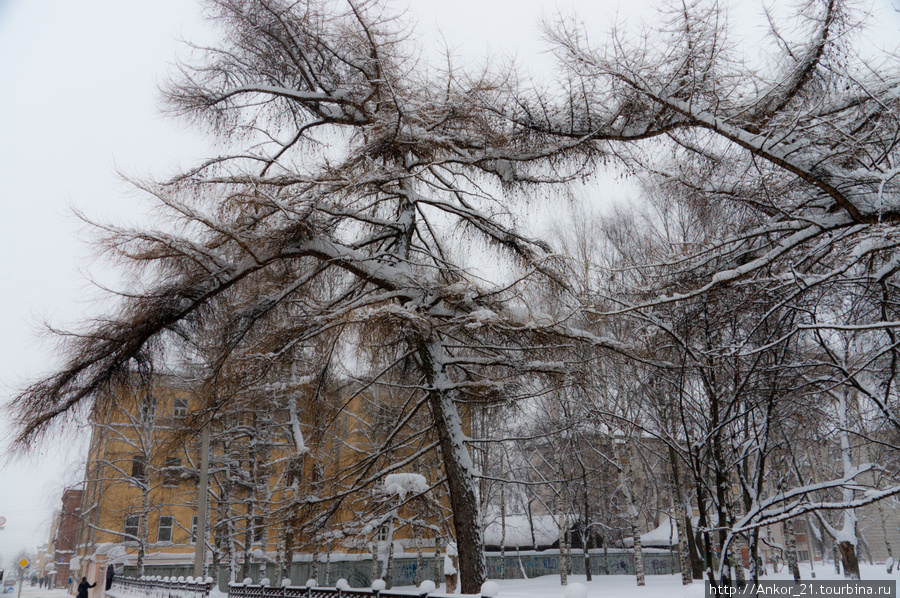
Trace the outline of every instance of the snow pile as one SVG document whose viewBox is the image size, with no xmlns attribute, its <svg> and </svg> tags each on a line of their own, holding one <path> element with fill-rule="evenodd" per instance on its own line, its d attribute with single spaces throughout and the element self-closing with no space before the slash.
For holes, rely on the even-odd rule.
<svg viewBox="0 0 900 598">
<path fill-rule="evenodd" d="M 452 557 L 458 556 L 457 546 L 455 542 L 451 542 L 447 545 L 444 559 L 444 563 L 443 567 L 445 575 L 453 575 L 457 573 L 457 571 L 453 563 Z"/>
<path fill-rule="evenodd" d="M 588 590 L 586 586 L 580 583 L 571 583 L 566 587 L 564 597 L 567 598 L 587 598 L 588 594 Z"/>
<path fill-rule="evenodd" d="M 393 495 L 399 495 L 401 500 L 405 500 L 407 493 L 423 493 L 429 488 L 425 477 L 419 474 L 411 473 L 398 473 L 385 476 L 384 481 L 384 490 L 386 494 Z"/>
<path fill-rule="evenodd" d="M 430 580 L 423 580 L 419 586 L 419 590 L 423 593 L 427 594 L 435 591 L 437 586 L 434 581 Z"/>
<path fill-rule="evenodd" d="M 487 581 L 482 584 L 481 589 L 481 594 L 483 598 L 494 598 L 499 594 L 500 590 L 498 583 L 494 581 Z"/>
</svg>

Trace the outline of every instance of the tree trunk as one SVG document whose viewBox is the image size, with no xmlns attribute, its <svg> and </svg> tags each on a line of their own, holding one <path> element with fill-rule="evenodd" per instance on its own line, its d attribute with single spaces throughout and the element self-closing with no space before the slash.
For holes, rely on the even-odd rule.
<svg viewBox="0 0 900 598">
<path fill-rule="evenodd" d="M 312 576 L 316 579 L 317 583 L 321 586 L 320 570 L 319 555 L 320 553 L 318 540 L 316 539 L 314 543 L 312 558 Z"/>
<path fill-rule="evenodd" d="M 642 550 L 640 536 L 636 522 L 636 516 L 632 515 L 631 529 L 634 540 L 634 555 L 636 582 L 638 586 L 645 586 L 645 573 Z"/>
<path fill-rule="evenodd" d="M 604 574 L 609 576 L 610 572 L 609 561 L 608 547 L 608 543 L 606 537 L 603 537 L 604 562 Z"/>
<path fill-rule="evenodd" d="M 391 589 L 393 580 L 392 579 L 393 565 L 394 551 L 393 547 L 394 527 L 394 519 L 392 517 L 388 525 L 388 532 L 386 546 L 387 554 L 385 560 L 385 564 L 382 577 L 386 584 L 386 589 Z"/>
<path fill-rule="evenodd" d="M 691 529 L 689 507 L 682 490 L 681 479 L 676 454 L 674 448 L 669 446 L 669 460 L 671 472 L 672 487 L 671 492 L 672 501 L 680 520 L 678 524 L 678 552 L 683 586 L 692 584 L 692 576 L 693 564 L 689 553 L 690 533 Z M 700 567 L 700 575 L 702 578 L 702 567 Z"/>
<path fill-rule="evenodd" d="M 500 504 L 501 526 L 500 553 L 500 579 L 503 580 L 506 578 L 505 573 L 505 551 L 506 529 L 506 512 L 505 489 L 505 485 L 501 484 L 500 491 Z"/>
<path fill-rule="evenodd" d="M 435 538 L 434 565 L 434 578 L 435 584 L 439 586 L 443 577 L 443 571 L 441 555 L 441 545 L 442 543 L 440 535 L 436 535 Z"/>
<path fill-rule="evenodd" d="M 680 566 L 681 570 L 682 584 L 687 585 L 691 584 L 693 580 L 692 571 L 692 563 L 689 552 L 687 532 L 688 526 L 685 522 L 684 516 L 682 516 L 680 528 L 679 532 L 678 547 Z"/>
<path fill-rule="evenodd" d="M 136 560 L 136 566 L 139 576 L 144 576 L 144 563 L 147 539 L 148 534 L 147 529 L 148 525 L 146 511 L 139 517 L 139 524 L 138 537 L 139 535 L 138 550 Z"/>
<path fill-rule="evenodd" d="M 422 583 L 423 577 L 423 554 L 419 527 L 414 524 L 413 529 L 414 541 L 416 546 L 417 554 L 416 567 L 415 584 L 417 587 Z"/>
<path fill-rule="evenodd" d="M 426 345 L 424 341 L 418 347 L 426 379 L 431 388 L 428 392 L 429 405 L 438 438 L 447 481 L 458 550 L 459 572 L 462 593 L 477 594 L 486 579 L 486 568 L 481 520 L 475 487 L 473 465 L 470 454 L 464 442 L 465 437 L 460 416 L 448 388 L 451 384 L 443 363 L 443 347 L 436 341 Z"/>
<path fill-rule="evenodd" d="M 759 548 L 759 528 L 756 528 L 751 531 L 749 544 L 750 572 L 750 579 L 754 584 L 758 584 L 760 573 Z"/>
<path fill-rule="evenodd" d="M 789 569 L 793 576 L 795 583 L 800 583 L 800 576 L 797 552 L 796 549 L 796 537 L 793 519 L 790 519 L 784 522 L 783 527 L 785 542 L 785 556 Z"/>
<path fill-rule="evenodd" d="M 586 581 L 592 581 L 591 560 L 590 551 L 593 538 L 590 528 L 585 526 L 582 539 L 585 571 L 586 575 Z"/>
<path fill-rule="evenodd" d="M 743 565 L 743 559 L 742 544 L 739 539 L 735 538 L 733 542 L 734 547 L 732 556 L 734 565 L 735 579 L 738 589 L 743 589 L 746 585 L 745 571 Z"/>
<path fill-rule="evenodd" d="M 841 560 L 840 551 L 836 542 L 834 542 L 832 546 L 832 556 L 836 574 L 841 574 Z"/>
<path fill-rule="evenodd" d="M 285 569 L 284 560 L 286 539 L 288 534 L 287 525 L 285 525 L 277 539 L 276 547 L 275 578 L 272 580 L 280 585 L 281 581 L 285 578 Z"/>
<path fill-rule="evenodd" d="M 693 580 L 703 580 L 704 566 L 697 543 L 692 524 L 689 503 L 684 503 L 684 517 L 691 571 Z"/>
<path fill-rule="evenodd" d="M 377 531 L 376 535 L 373 539 L 371 550 L 371 582 L 374 582 L 378 577 L 378 548 Z"/>
<path fill-rule="evenodd" d="M 842 565 L 844 570 L 844 577 L 850 579 L 860 579 L 860 574 L 858 558 L 856 552 L 856 546 L 852 543 L 848 541 L 840 541 L 837 546 L 840 552 Z"/>
<path fill-rule="evenodd" d="M 563 512 L 563 493 L 561 487 L 557 495 L 557 506 L 556 510 L 558 519 L 559 549 L 559 561 L 558 566 L 560 578 L 560 583 L 563 587 L 567 585 L 568 568 L 566 563 L 565 540 L 565 518 Z"/>
</svg>

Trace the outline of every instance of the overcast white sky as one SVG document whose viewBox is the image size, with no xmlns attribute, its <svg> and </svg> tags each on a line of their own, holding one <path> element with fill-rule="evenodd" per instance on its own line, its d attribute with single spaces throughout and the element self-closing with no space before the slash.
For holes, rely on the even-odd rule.
<svg viewBox="0 0 900 598">
<path fill-rule="evenodd" d="M 24 382 L 50 370 L 55 362 L 52 343 L 38 340 L 42 317 L 64 327 L 97 310 L 98 293 L 89 286 L 84 271 L 105 282 L 115 282 L 115 274 L 92 260 L 83 225 L 71 214 L 72 205 L 95 219 L 122 222 L 139 220 L 143 213 L 116 174 L 116 168 L 129 173 L 165 175 L 179 164 L 189 165 L 207 153 L 202 139 L 158 114 L 155 87 L 163 80 L 178 51 L 180 37 L 196 40 L 209 39 L 195 1 L 181 0 L 0 0 L 0 315 L 0 401 L 5 402 Z M 601 35 L 617 17 L 633 23 L 651 15 L 652 0 L 408 0 L 409 10 L 417 16 L 422 44 L 446 44 L 474 63 L 486 55 L 514 55 L 538 71 L 549 67 L 536 24 L 541 17 L 574 10 Z M 58 506 L 63 486 L 79 481 L 86 430 L 73 430 L 70 437 L 49 444 L 31 458 L 0 465 L 0 516 L 8 520 L 0 535 L 0 558 L 8 566 L 18 550 L 45 542 L 52 510 Z M 870 0 L 887 37 L 900 37 L 900 19 L 887 0 Z M 759 13 L 745 0 L 737 19 Z M 5 435 L 7 416 L 0 413 L 0 439 Z"/>
</svg>

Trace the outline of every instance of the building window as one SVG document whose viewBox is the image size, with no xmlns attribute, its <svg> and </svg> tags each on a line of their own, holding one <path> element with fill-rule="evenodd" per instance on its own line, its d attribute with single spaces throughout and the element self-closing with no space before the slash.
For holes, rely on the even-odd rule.
<svg viewBox="0 0 900 598">
<path fill-rule="evenodd" d="M 172 542 L 172 535 L 174 520 L 173 516 L 160 516 L 159 521 L 157 538 L 157 542 Z"/>
<path fill-rule="evenodd" d="M 254 517 L 253 522 L 252 537 L 254 543 L 258 543 L 262 542 L 263 538 L 264 524 L 264 518 L 260 516 Z"/>
<path fill-rule="evenodd" d="M 145 398 L 141 405 L 140 411 L 144 421 L 151 421 L 155 416 L 158 405 L 158 397 L 150 395 L 145 397 Z"/>
<path fill-rule="evenodd" d="M 131 477 L 136 480 L 142 481 L 146 481 L 146 458 L 142 455 L 135 455 L 132 459 Z"/>
<path fill-rule="evenodd" d="M 140 520 L 140 515 L 130 515 L 125 518 L 125 523 L 123 533 L 123 542 L 132 541 L 132 542 L 138 539 Z"/>
<path fill-rule="evenodd" d="M 198 522 L 198 516 L 194 515 L 192 518 L 190 540 L 191 544 L 195 544 L 197 540 Z"/>
<path fill-rule="evenodd" d="M 378 528 L 377 537 L 377 542 L 386 542 L 388 539 L 388 534 L 389 530 L 387 525 L 383 525 Z"/>
<path fill-rule="evenodd" d="M 188 404 L 186 400 L 180 399 L 175 399 L 174 404 L 173 412 L 173 416 L 177 418 L 185 417 L 188 412 Z"/>
<path fill-rule="evenodd" d="M 181 480 L 181 459 L 176 457 L 167 457 L 165 463 L 163 474 L 164 480 L 164 484 L 169 486 L 178 484 Z"/>
</svg>

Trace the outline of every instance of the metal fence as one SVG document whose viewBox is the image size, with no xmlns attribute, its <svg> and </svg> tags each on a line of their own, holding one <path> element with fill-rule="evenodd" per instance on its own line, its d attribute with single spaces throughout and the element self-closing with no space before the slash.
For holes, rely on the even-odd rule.
<svg viewBox="0 0 900 598">
<path fill-rule="evenodd" d="M 438 598 L 446 596 L 435 592 L 403 592 L 391 590 L 349 589 L 318 587 L 297 587 L 293 586 L 277 587 L 270 587 L 259 585 L 232 584 L 229 588 L 229 598 Z M 480 595 L 472 595 L 471 598 L 481 598 Z"/>
<path fill-rule="evenodd" d="M 149 598 L 207 598 L 215 581 L 210 577 L 195 581 L 191 578 L 127 577 L 117 577 L 113 579 L 112 592 L 143 595 Z"/>
<path fill-rule="evenodd" d="M 229 585 L 228 594 L 229 598 L 442 598 L 444 594 L 424 592 L 420 591 L 404 592 L 389 590 L 361 589 L 348 589 L 324 587 L 289 586 L 275 587 L 258 584 L 245 584 L 238 583 Z M 196 582 L 185 578 L 180 579 L 149 577 L 138 578 L 130 577 L 119 577 L 114 580 L 112 588 L 114 594 L 142 595 L 151 598 L 207 598 L 213 586 L 212 578 Z M 477 594 L 469 598 L 481 598 Z"/>
<path fill-rule="evenodd" d="M 330 562 L 295 561 L 284 573 L 284 577 L 291 578 L 293 586 L 300 586 L 306 579 L 315 578 L 325 586 L 330 586 L 341 578 L 346 579 L 352 587 L 361 588 L 369 587 L 373 581 L 371 559 L 348 559 L 343 555 L 335 555 Z M 561 563 L 558 549 L 550 549 L 539 552 L 523 552 L 507 551 L 504 560 L 496 553 L 486 553 L 487 577 L 491 579 L 521 579 L 558 574 Z M 590 556 L 590 569 L 593 575 L 634 575 L 634 554 L 631 550 L 611 549 L 607 551 L 592 550 Z M 393 561 L 392 578 L 394 586 L 410 586 L 422 579 L 433 579 L 434 564 L 431 556 L 426 554 L 421 570 L 415 556 L 396 556 Z M 644 554 L 645 571 L 648 575 L 673 574 L 680 572 L 678 556 L 669 551 L 647 550 Z M 193 569 L 191 564 L 177 565 L 145 565 L 145 575 L 178 577 L 190 575 Z M 274 564 L 264 565 L 252 563 L 242 573 L 257 583 L 264 578 L 275 579 L 279 574 Z M 216 577 L 220 591 L 228 593 L 230 573 L 228 567 L 222 566 L 216 570 L 211 567 L 208 574 Z M 570 563 L 572 574 L 584 575 L 586 563 L 580 551 L 573 551 Z M 126 567 L 125 575 L 137 575 L 136 567 Z M 384 566 L 383 558 L 376 566 L 380 573 Z"/>
</svg>

